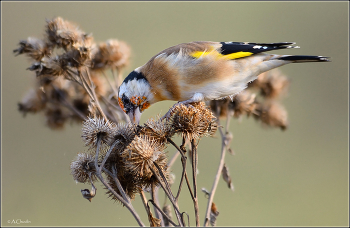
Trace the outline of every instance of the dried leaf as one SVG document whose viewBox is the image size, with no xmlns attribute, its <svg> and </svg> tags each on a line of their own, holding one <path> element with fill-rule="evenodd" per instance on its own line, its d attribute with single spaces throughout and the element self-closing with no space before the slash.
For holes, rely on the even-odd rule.
<svg viewBox="0 0 350 228">
<path fill-rule="evenodd" d="M 213 202 L 211 207 L 210 216 L 210 222 L 211 226 L 216 226 L 216 220 L 219 214 L 219 211 L 218 211 L 216 206 L 214 202 Z"/>
<path fill-rule="evenodd" d="M 156 219 L 158 218 L 153 217 L 152 212 L 149 212 L 149 216 L 148 216 L 151 228 L 152 227 L 160 227 L 161 225 L 161 219 Z"/>
<path fill-rule="evenodd" d="M 232 180 L 229 173 L 228 167 L 224 164 L 222 171 L 222 176 L 224 180 L 228 185 L 229 188 L 233 191 L 234 191 L 234 187 L 232 183 Z"/>
</svg>

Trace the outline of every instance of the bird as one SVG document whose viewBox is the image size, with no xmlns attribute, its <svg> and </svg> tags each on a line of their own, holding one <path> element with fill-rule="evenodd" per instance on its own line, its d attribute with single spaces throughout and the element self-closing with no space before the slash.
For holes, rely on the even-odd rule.
<svg viewBox="0 0 350 228">
<path fill-rule="evenodd" d="M 127 76 L 119 87 L 118 92 L 118 102 L 120 107 L 129 117 L 131 122 L 138 124 L 142 113 L 154 103 L 166 100 L 172 100 L 184 104 L 188 104 L 201 101 L 222 99 L 227 97 L 231 98 L 247 88 L 249 82 L 253 81 L 262 73 L 289 63 L 316 62 L 329 62 L 331 58 L 322 56 L 298 55 L 286 55 L 270 54 L 265 52 L 274 50 L 294 48 L 300 48 L 293 42 L 263 43 L 239 42 L 228 42 L 196 41 L 192 42 L 179 44 L 168 48 L 160 52 L 154 56 L 145 64 L 135 69 Z"/>
</svg>

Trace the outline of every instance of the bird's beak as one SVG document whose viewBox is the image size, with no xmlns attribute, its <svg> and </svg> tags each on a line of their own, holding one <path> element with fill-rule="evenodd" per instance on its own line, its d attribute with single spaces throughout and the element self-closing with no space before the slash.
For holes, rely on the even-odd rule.
<svg viewBox="0 0 350 228">
<path fill-rule="evenodd" d="M 141 113 L 139 107 L 137 106 L 138 107 L 134 107 L 128 114 L 129 117 L 131 122 L 138 125 L 141 117 Z"/>
</svg>

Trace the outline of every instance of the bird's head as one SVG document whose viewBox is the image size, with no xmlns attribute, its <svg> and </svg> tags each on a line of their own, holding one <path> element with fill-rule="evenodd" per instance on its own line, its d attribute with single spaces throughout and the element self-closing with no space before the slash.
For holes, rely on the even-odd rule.
<svg viewBox="0 0 350 228">
<path fill-rule="evenodd" d="M 125 79 L 119 88 L 118 95 L 118 100 L 119 104 L 122 109 L 129 117 L 131 122 L 138 124 L 140 120 L 142 112 L 150 106 L 153 98 L 153 94 L 151 93 L 150 86 L 147 80 L 142 73 L 137 71 L 137 69 L 129 74 Z"/>
</svg>

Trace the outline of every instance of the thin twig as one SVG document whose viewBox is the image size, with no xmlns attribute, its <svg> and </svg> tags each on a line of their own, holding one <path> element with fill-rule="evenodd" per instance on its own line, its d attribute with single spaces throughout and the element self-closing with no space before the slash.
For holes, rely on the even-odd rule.
<svg viewBox="0 0 350 228">
<path fill-rule="evenodd" d="M 100 148 L 101 140 L 102 139 L 102 135 L 98 135 L 97 140 L 96 152 L 95 157 L 95 163 L 94 161 L 96 172 L 97 170 L 97 175 L 101 175 L 101 170 L 99 169 L 98 160 Z"/>
<path fill-rule="evenodd" d="M 195 144 L 195 140 L 192 139 L 191 141 L 192 157 L 192 166 L 193 184 L 193 192 L 194 190 L 193 198 L 195 213 L 196 226 L 198 227 L 200 226 L 199 215 L 198 201 L 197 192 L 197 177 L 196 179 L 197 173 L 197 148 Z"/>
<path fill-rule="evenodd" d="M 182 157 L 186 157 L 181 149 L 173 142 L 171 138 L 167 138 L 167 141 L 171 143 L 178 151 L 181 155 Z"/>
<path fill-rule="evenodd" d="M 159 205 L 158 193 L 159 188 L 152 182 L 151 187 L 151 197 L 155 204 L 158 205 Z M 156 209 L 154 205 L 154 210 L 156 218 L 161 219 L 161 226 L 164 227 L 164 221 L 161 213 L 157 210 Z"/>
<path fill-rule="evenodd" d="M 157 211 L 163 215 L 163 216 L 167 218 L 170 223 L 175 226 L 180 226 L 178 225 L 173 221 L 171 219 L 168 215 L 165 214 L 163 210 L 161 210 L 159 206 L 152 200 L 148 200 L 148 202 L 151 202 L 153 206 L 158 210 L 155 211 Z M 164 227 L 164 225 L 161 226 Z"/>
<path fill-rule="evenodd" d="M 143 190 L 141 188 L 140 194 L 141 200 L 147 213 L 149 219 L 150 215 L 150 209 L 147 204 L 147 199 L 145 195 Z"/>
<path fill-rule="evenodd" d="M 88 79 L 90 83 L 90 88 L 94 97 L 96 106 L 103 118 L 107 121 L 108 121 L 108 119 L 105 115 L 100 104 L 95 92 L 95 87 L 94 83 L 93 83 L 88 69 L 86 67 L 84 68 Z M 84 78 L 82 74 L 82 77 L 85 81 L 85 76 Z"/>
<path fill-rule="evenodd" d="M 232 134 L 231 136 L 228 132 L 228 128 L 229 124 L 226 124 L 226 134 L 223 133 L 221 128 L 219 128 L 219 129 L 222 139 L 221 157 L 217 171 L 209 197 L 206 211 L 204 223 L 204 227 L 208 226 L 208 225 L 210 221 L 210 213 L 213 200 L 217 187 L 222 171 L 224 163 L 226 149 L 227 149 L 232 139 Z M 231 120 L 230 119 L 228 116 L 227 121 Z M 218 121 L 218 125 L 220 125 L 219 119 Z"/>
<path fill-rule="evenodd" d="M 185 177 L 188 188 L 191 196 L 192 200 L 194 200 L 194 195 L 190 185 L 190 184 L 186 171 L 185 173 Z"/>
<path fill-rule="evenodd" d="M 167 165 L 168 169 L 169 171 L 170 169 L 174 164 L 176 160 L 180 154 L 179 152 L 175 152 L 175 153 L 171 159 L 169 160 Z"/>
<path fill-rule="evenodd" d="M 116 198 L 125 205 L 132 214 L 139 225 L 140 226 L 145 227 L 145 226 L 141 220 L 141 219 L 133 207 L 131 203 L 126 202 L 120 195 L 115 192 L 107 182 L 103 179 L 102 175 L 97 174 L 97 176 L 102 183 L 107 187 L 109 191 L 111 191 Z"/>
<path fill-rule="evenodd" d="M 68 102 L 64 95 L 62 93 L 57 87 L 52 84 L 51 84 L 54 89 L 59 95 L 61 97 L 61 101 L 63 101 L 63 103 L 62 103 L 65 107 L 69 109 L 83 120 L 86 120 L 86 116 L 72 105 L 72 104 Z"/>
<path fill-rule="evenodd" d="M 112 165 L 113 176 L 112 176 L 114 181 L 115 181 L 116 184 L 120 193 L 122 194 L 122 196 L 125 200 L 126 201 L 130 204 L 130 202 L 131 204 L 130 199 L 126 194 L 117 176 L 117 171 L 115 167 L 113 166 Z"/>
<path fill-rule="evenodd" d="M 156 172 L 152 166 L 149 166 L 149 167 L 163 189 L 165 193 L 173 205 L 174 209 L 175 209 L 175 213 L 177 217 L 178 221 L 181 227 L 182 225 L 183 227 L 183 222 L 181 218 L 180 211 L 177 204 L 176 203 L 171 191 L 169 192 L 167 188 L 164 185 L 163 181 L 161 180 Z"/>
<path fill-rule="evenodd" d="M 102 168 L 104 167 L 105 163 L 109 157 L 115 146 L 119 143 L 121 142 L 118 140 L 116 140 L 111 146 L 105 156 L 99 168 L 99 172 L 101 172 Z"/>
<path fill-rule="evenodd" d="M 115 97 L 118 97 L 118 93 L 116 89 L 114 89 L 118 86 L 112 84 L 112 82 L 111 81 L 105 73 L 104 70 L 102 73 L 104 76 L 106 80 L 110 86 L 112 90 L 114 93 Z M 112 72 L 113 74 L 113 69 Z"/>
</svg>

